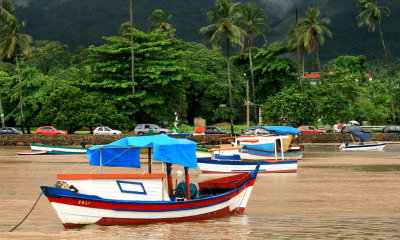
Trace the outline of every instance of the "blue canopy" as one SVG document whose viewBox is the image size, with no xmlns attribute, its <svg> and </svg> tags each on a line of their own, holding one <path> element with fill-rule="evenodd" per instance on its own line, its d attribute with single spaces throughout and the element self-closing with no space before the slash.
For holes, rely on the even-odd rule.
<svg viewBox="0 0 400 240">
<path fill-rule="evenodd" d="M 276 134 L 298 134 L 301 132 L 295 128 L 287 126 L 258 126 L 258 127 L 251 128 L 254 129 L 260 128 L 265 129 Z"/>
<path fill-rule="evenodd" d="M 358 137 L 363 141 L 365 142 L 370 141 L 371 141 L 371 138 L 366 134 L 362 132 L 357 131 L 353 131 L 349 133 Z"/>
<path fill-rule="evenodd" d="M 93 146 L 87 150 L 87 155 L 90 165 L 100 165 L 100 158 L 102 166 L 119 167 L 133 167 L 140 168 L 140 148 L 149 147 L 153 147 L 153 159 L 158 161 L 176 164 L 187 167 L 197 169 L 197 164 L 196 151 L 197 143 L 186 139 L 179 139 L 171 138 L 166 135 L 152 135 L 154 136 L 131 137 L 127 137 L 116 141 L 106 145 Z"/>
</svg>

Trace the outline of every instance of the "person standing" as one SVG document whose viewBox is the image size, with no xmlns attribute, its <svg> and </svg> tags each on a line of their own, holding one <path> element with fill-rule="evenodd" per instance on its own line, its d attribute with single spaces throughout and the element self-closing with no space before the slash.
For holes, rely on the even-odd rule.
<svg viewBox="0 0 400 240">
<path fill-rule="evenodd" d="M 340 121 L 337 122 L 338 133 L 340 133 L 342 128 L 342 123 L 341 125 Z"/>
<path fill-rule="evenodd" d="M 338 131 L 338 124 L 334 124 L 333 129 L 334 129 L 334 133 L 337 133 Z"/>
</svg>

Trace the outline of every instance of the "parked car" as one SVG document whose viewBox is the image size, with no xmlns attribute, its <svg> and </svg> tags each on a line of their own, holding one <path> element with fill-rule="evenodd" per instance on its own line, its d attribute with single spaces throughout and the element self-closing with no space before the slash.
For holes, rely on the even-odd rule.
<svg viewBox="0 0 400 240">
<path fill-rule="evenodd" d="M 323 130 L 326 130 L 324 131 L 328 132 L 333 130 L 331 126 L 329 125 L 322 125 L 318 126 L 318 129 Z"/>
<path fill-rule="evenodd" d="M 98 127 L 94 130 L 93 134 L 98 135 L 108 135 L 121 134 L 123 133 L 119 130 L 115 130 L 110 128 L 106 126 L 100 126 L 102 127 Z"/>
<path fill-rule="evenodd" d="M 346 125 L 342 128 L 341 132 L 344 133 L 349 133 L 355 131 L 366 133 L 374 133 L 370 130 L 365 129 L 360 126 L 352 125 Z"/>
<path fill-rule="evenodd" d="M 52 126 L 40 126 L 35 132 L 36 135 L 67 135 L 67 131 L 63 130 L 58 130 Z"/>
<path fill-rule="evenodd" d="M 400 133 L 400 126 L 387 126 L 383 128 L 382 131 L 384 133 Z"/>
<path fill-rule="evenodd" d="M 256 127 L 257 126 L 251 126 L 248 128 L 242 129 L 241 134 L 244 135 L 249 134 L 249 131 Z"/>
<path fill-rule="evenodd" d="M 265 129 L 261 128 L 256 128 L 256 126 L 253 127 L 250 127 L 242 130 L 241 136 L 242 135 L 269 135 L 273 133 Z"/>
<path fill-rule="evenodd" d="M 22 131 L 20 131 L 14 128 L 10 127 L 3 127 L 5 128 L 0 128 L 0 134 L 23 134 Z"/>
<path fill-rule="evenodd" d="M 301 126 L 297 128 L 300 132 L 300 134 L 326 134 L 326 131 L 324 130 L 318 129 L 312 126 L 306 125 L 302 125 L 304 126 Z"/>
<path fill-rule="evenodd" d="M 225 130 L 221 130 L 220 128 L 213 126 L 206 126 L 205 129 L 205 134 L 228 134 L 229 132 Z"/>
<path fill-rule="evenodd" d="M 137 135 L 143 135 L 160 134 L 164 134 L 171 133 L 171 131 L 170 129 L 162 128 L 155 124 L 137 124 L 134 130 L 134 133 Z"/>
</svg>

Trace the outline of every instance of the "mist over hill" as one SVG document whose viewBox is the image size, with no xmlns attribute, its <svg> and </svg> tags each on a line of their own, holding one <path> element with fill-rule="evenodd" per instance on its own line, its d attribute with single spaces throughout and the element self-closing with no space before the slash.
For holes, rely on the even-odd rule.
<svg viewBox="0 0 400 240">
<path fill-rule="evenodd" d="M 68 44 L 71 50 L 79 46 L 99 45 L 103 43 L 102 36 L 118 35 L 119 25 L 129 20 L 129 1 L 116 0 L 112 1 L 99 0 L 14 0 L 17 6 L 15 13 L 19 19 L 27 22 L 25 32 L 33 36 L 34 40 L 45 40 L 58 41 Z M 320 6 L 323 17 L 331 18 L 331 23 L 328 27 L 333 33 L 333 39 L 327 38 L 325 44 L 320 49 L 320 56 L 322 60 L 326 61 L 341 55 L 365 55 L 371 59 L 384 57 L 378 32 L 368 32 L 368 27 L 357 27 L 356 17 L 359 13 L 356 0 L 255 0 L 242 2 L 253 2 L 259 7 L 264 9 L 268 17 L 266 22 L 273 28 L 266 33 L 269 42 L 276 41 L 286 41 L 286 36 L 291 25 L 295 24 L 295 9 L 298 9 L 299 18 L 304 17 L 304 13 L 308 6 Z M 206 15 L 207 10 L 215 6 L 215 0 L 168 0 L 158 1 L 154 0 L 138 1 L 133 0 L 133 6 L 134 22 L 140 30 L 147 31 L 150 23 L 147 19 L 155 9 L 161 9 L 165 12 L 173 15 L 170 22 L 176 29 L 176 37 L 186 41 L 202 42 L 202 36 L 198 33 L 198 29 L 209 24 Z M 400 57 L 400 48 L 397 44 L 400 38 L 400 7 L 399 0 L 379 0 L 380 3 L 390 8 L 391 12 L 389 17 L 383 16 L 382 25 L 384 37 L 388 48 L 391 52 L 391 56 Z M 262 42 L 258 41 L 255 46 L 261 46 Z"/>
</svg>

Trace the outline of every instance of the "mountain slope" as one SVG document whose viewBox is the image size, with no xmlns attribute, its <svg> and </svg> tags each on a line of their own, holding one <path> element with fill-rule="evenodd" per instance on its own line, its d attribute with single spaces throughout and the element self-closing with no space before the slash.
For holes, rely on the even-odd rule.
<svg viewBox="0 0 400 240">
<path fill-rule="evenodd" d="M 121 24 L 129 20 L 129 1 L 116 0 L 112 1 L 102 0 L 39 0 L 31 1 L 17 0 L 18 7 L 15 13 L 19 18 L 27 21 L 26 32 L 32 35 L 37 40 L 45 40 L 60 41 L 69 45 L 72 50 L 80 45 L 86 46 L 103 44 L 102 36 L 109 36 L 118 34 L 118 29 Z M 331 18 L 330 28 L 333 34 L 333 39 L 327 38 L 325 45 L 320 48 L 320 56 L 322 60 L 328 60 L 344 54 L 355 55 L 364 54 L 371 58 L 382 57 L 383 53 L 381 43 L 377 32 L 369 32 L 367 27 L 358 28 L 356 17 L 358 15 L 357 0 L 253 0 L 256 5 L 264 9 L 268 17 L 267 21 L 273 29 L 266 33 L 269 41 L 286 41 L 286 36 L 290 26 L 295 23 L 295 9 L 298 8 L 299 18 L 304 16 L 304 12 L 308 6 L 320 6 L 323 16 Z M 209 8 L 214 7 L 215 0 L 168 0 L 158 1 L 154 0 L 140 1 L 133 0 L 134 10 L 134 23 L 142 30 L 147 31 L 149 25 L 148 18 L 155 9 L 161 9 L 165 12 L 174 14 L 170 21 L 177 30 L 176 37 L 188 41 L 202 42 L 202 37 L 198 32 L 199 28 L 209 24 L 207 19 L 206 12 Z M 399 26 L 400 22 L 400 5 L 396 4 L 400 0 L 379 0 L 392 10 L 389 17 L 384 16 L 382 24 L 385 39 L 392 56 L 400 56 L 400 47 L 396 44 L 400 38 Z M 261 46 L 262 43 L 258 41 L 256 45 Z"/>
</svg>

